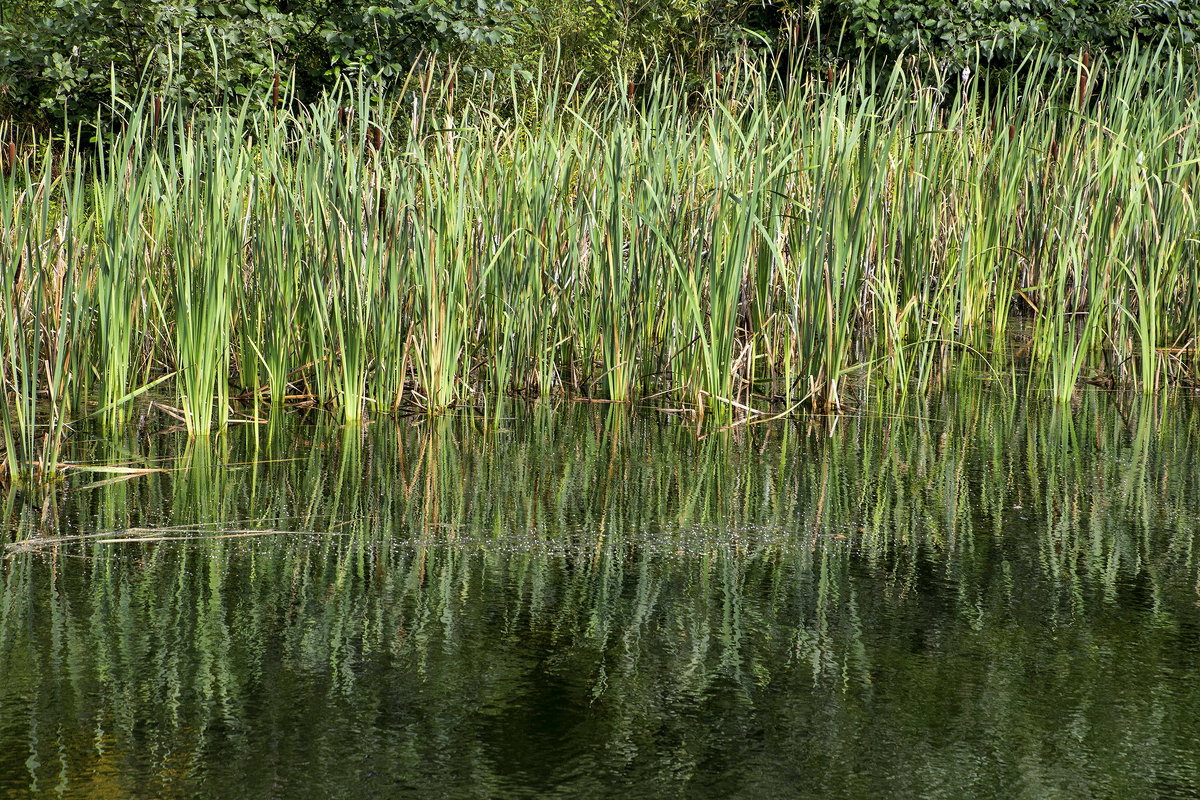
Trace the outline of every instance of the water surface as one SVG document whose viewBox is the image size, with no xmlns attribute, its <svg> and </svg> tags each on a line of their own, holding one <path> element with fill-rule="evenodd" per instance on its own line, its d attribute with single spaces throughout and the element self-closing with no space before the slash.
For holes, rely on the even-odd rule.
<svg viewBox="0 0 1200 800">
<path fill-rule="evenodd" d="M 239 428 L 205 446 L 168 434 L 82 441 L 76 459 L 167 468 L 135 478 L 81 473 L 49 505 L 11 494 L 2 510 L 10 545 L 0 578 L 0 797 L 258 798 L 507 797 L 1200 797 L 1200 566 L 1196 549 L 1200 506 L 1200 415 L 1193 403 L 1087 394 L 1071 409 L 996 394 L 938 397 L 905 415 L 773 424 L 702 437 L 673 417 L 600 408 L 519 409 L 507 420 L 385 421 L 354 430 L 300 423 Z"/>
</svg>

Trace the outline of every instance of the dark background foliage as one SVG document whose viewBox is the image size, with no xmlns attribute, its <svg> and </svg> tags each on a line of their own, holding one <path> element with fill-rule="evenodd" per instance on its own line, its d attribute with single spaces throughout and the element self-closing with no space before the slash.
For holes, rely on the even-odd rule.
<svg viewBox="0 0 1200 800">
<path fill-rule="evenodd" d="M 147 90 L 187 102 L 210 103 L 271 89 L 276 74 L 281 74 L 291 97 L 309 101 L 346 73 L 394 80 L 406 73 L 423 52 L 456 58 L 468 70 L 534 69 L 545 57 L 562 59 L 572 74 L 603 77 L 618 69 L 638 71 L 665 59 L 700 77 L 707 73 L 713 56 L 742 47 L 805 41 L 809 53 L 822 58 L 851 59 L 865 49 L 892 53 L 919 48 L 942 60 L 1007 65 L 1039 46 L 1062 52 L 1119 48 L 1135 37 L 1187 46 L 1198 43 L 1200 5 L 1188 0 L 814 0 L 807 4 L 785 0 L 276 0 L 207 0 L 0 0 L 0 115 L 40 121 L 88 118 L 116 91 L 128 95 Z"/>
<path fill-rule="evenodd" d="M 1166 39 L 1175 45 L 1188 46 L 1196 43 L 1200 24 L 1200 6 L 1190 0 L 837 0 L 826 4 L 833 24 L 845 23 L 856 42 L 893 51 L 923 48 L 949 60 L 964 60 L 978 55 L 986 62 L 1012 62 L 1038 46 L 1063 51 L 1094 50 L 1118 48 L 1135 37 L 1147 40 Z"/>
</svg>

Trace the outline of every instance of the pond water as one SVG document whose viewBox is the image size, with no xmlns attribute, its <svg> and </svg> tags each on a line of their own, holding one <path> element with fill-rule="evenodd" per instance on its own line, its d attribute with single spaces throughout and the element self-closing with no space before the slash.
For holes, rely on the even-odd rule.
<svg viewBox="0 0 1200 800">
<path fill-rule="evenodd" d="M 703 435 L 671 415 L 585 405 L 515 410 L 509 419 L 384 420 L 361 429 L 322 428 L 296 420 L 275 428 L 242 426 L 204 446 L 170 433 L 78 441 L 76 460 L 164 468 L 146 475 L 78 473 L 50 504 L 8 495 L 0 593 L 0 797 L 190 798 L 589 797 L 1200 797 L 1200 407 L 1183 399 L 1137 400 L 1089 392 L 1069 409 L 998 392 L 933 397 L 905 414 L 784 422 Z"/>
</svg>

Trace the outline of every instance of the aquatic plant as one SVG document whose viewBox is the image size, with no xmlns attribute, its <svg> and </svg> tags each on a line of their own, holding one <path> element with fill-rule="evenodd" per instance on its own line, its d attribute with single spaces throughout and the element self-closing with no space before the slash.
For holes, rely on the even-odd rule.
<svg viewBox="0 0 1200 800">
<path fill-rule="evenodd" d="M 264 407 L 319 406 L 350 423 L 369 413 L 482 406 L 504 396 L 566 395 L 622 403 L 655 399 L 726 424 L 804 407 L 825 411 L 904 399 L 937 385 L 949 366 L 966 360 L 993 377 L 1029 372 L 1034 389 L 1066 403 L 1086 381 L 1151 391 L 1195 384 L 1200 323 L 1200 215 L 1193 197 L 1200 165 L 1197 83 L 1186 53 L 1133 51 L 1119 61 L 1063 62 L 1035 53 L 1007 86 L 970 74 L 948 75 L 913 58 L 830 73 L 794 66 L 787 75 L 744 59 L 724 64 L 701 94 L 684 92 L 664 73 L 626 93 L 574 82 L 548 66 L 540 78 L 414 74 L 388 95 L 354 84 L 311 108 L 258 97 L 231 108 L 193 110 L 146 99 L 124 105 L 125 127 L 92 144 L 45 139 L 0 180 L 4 274 L 6 454 L 13 472 L 34 459 L 36 397 L 53 399 L 55 431 L 98 408 L 115 425 L 149 384 L 174 376 L 175 390 L 155 401 L 199 437 Z"/>
</svg>

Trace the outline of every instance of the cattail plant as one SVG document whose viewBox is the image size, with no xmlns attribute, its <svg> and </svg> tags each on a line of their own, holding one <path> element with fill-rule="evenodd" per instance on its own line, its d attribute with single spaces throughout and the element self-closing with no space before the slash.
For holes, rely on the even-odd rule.
<svg viewBox="0 0 1200 800">
<path fill-rule="evenodd" d="M 123 425 L 146 392 L 199 438 L 233 421 L 300 405 L 353 423 L 372 413 L 496 406 L 498 397 L 563 395 L 621 404 L 655 402 L 728 424 L 798 409 L 839 410 L 874 402 L 906 402 L 966 364 L 1068 403 L 1087 381 L 1153 392 L 1200 382 L 1200 213 L 1194 200 L 1200 169 L 1197 80 L 1185 54 L 1132 48 L 1118 63 L 1087 53 L 1068 65 L 1034 52 L 1003 86 L 979 73 L 950 93 L 912 61 L 863 61 L 853 70 L 779 70 L 736 58 L 713 65 L 707 89 L 727 101 L 700 104 L 667 73 L 585 85 L 550 66 L 536 75 L 489 81 L 427 60 L 391 95 L 354 83 L 314 105 L 286 102 L 281 76 L 261 96 L 229 109 L 183 109 L 154 94 L 122 103 L 123 129 L 104 132 L 85 148 L 72 140 L 43 141 L 18 153 L 12 129 L 5 127 L 0 183 L 5 451 L 8 474 L 40 472 L 72 424 L 98 416 L 110 428 Z"/>
</svg>

